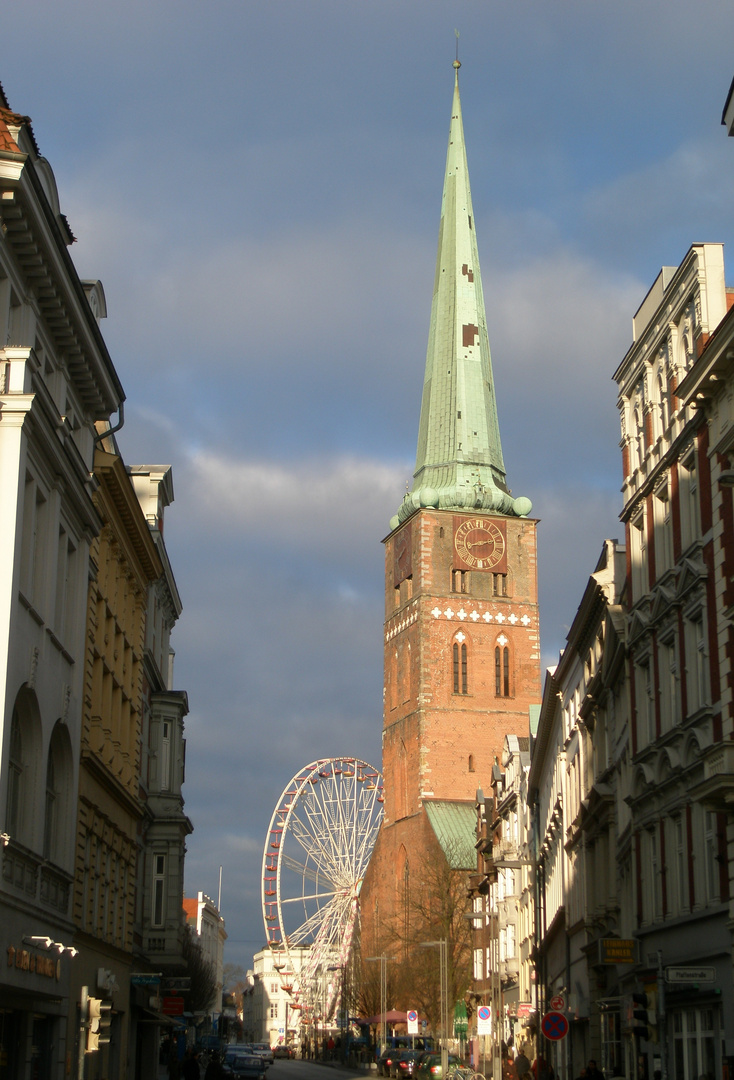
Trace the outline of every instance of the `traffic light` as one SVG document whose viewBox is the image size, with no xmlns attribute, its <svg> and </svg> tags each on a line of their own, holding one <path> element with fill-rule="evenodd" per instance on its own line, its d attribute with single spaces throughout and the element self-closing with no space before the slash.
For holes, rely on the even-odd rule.
<svg viewBox="0 0 734 1080">
<path fill-rule="evenodd" d="M 648 1023 L 648 1009 L 650 1004 L 648 994 L 644 992 L 632 993 L 633 1009 L 633 1034 L 647 1040 L 650 1038 L 650 1031 Z"/>
<path fill-rule="evenodd" d="M 109 1044 L 112 1002 L 92 997 L 88 998 L 88 1020 L 86 1053 L 97 1052 L 102 1045 Z"/>
</svg>

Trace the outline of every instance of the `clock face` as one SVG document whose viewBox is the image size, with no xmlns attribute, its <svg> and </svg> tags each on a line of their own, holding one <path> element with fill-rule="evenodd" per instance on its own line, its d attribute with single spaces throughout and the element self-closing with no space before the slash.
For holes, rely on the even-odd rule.
<svg viewBox="0 0 734 1080">
<path fill-rule="evenodd" d="M 462 521 L 455 529 L 454 544 L 457 555 L 470 568 L 481 570 L 493 570 L 505 561 L 506 547 L 504 532 L 493 522 L 486 519 L 473 518 Z"/>
</svg>

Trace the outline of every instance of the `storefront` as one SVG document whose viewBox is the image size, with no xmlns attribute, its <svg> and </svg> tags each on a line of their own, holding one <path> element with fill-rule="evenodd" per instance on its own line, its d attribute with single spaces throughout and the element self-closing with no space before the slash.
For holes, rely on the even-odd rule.
<svg viewBox="0 0 734 1080">
<path fill-rule="evenodd" d="M 20 939 L 5 941 L 0 980 L 0 1080 L 61 1080 L 73 1072 L 73 1047 L 67 1048 L 66 1028 L 69 1005 L 68 989 L 70 964 L 74 962 L 68 952 L 61 954 L 55 949 L 48 950 L 29 947 Z"/>
</svg>

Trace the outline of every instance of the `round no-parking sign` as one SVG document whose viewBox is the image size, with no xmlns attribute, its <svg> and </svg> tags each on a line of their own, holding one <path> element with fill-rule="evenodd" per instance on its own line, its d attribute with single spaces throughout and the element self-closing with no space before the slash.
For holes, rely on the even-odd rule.
<svg viewBox="0 0 734 1080">
<path fill-rule="evenodd" d="M 558 1012 L 548 1012 L 543 1017 L 541 1023 L 541 1031 L 546 1038 L 552 1041 L 556 1041 L 564 1038 L 568 1033 L 569 1027 L 569 1023 L 566 1017 L 562 1014 Z"/>
<path fill-rule="evenodd" d="M 491 1007 L 486 1005 L 480 1005 L 477 1011 L 477 1035 L 491 1035 Z"/>
</svg>

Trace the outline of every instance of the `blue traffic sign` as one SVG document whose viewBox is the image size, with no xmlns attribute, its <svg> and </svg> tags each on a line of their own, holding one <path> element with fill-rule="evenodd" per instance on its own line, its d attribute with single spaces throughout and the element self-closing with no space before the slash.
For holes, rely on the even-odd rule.
<svg viewBox="0 0 734 1080">
<path fill-rule="evenodd" d="M 489 1020 L 491 1016 L 491 1008 L 488 1006 L 480 1006 L 477 1015 L 480 1020 Z"/>
</svg>

